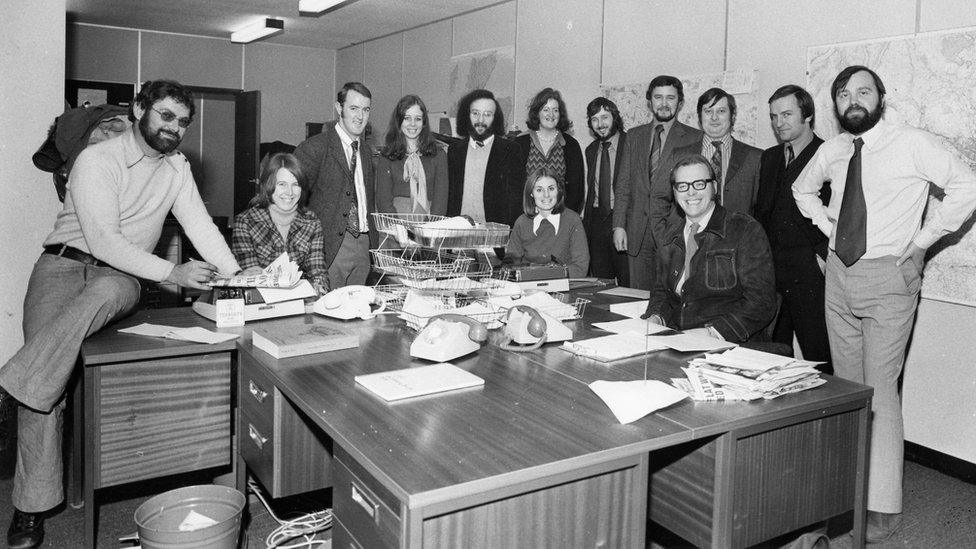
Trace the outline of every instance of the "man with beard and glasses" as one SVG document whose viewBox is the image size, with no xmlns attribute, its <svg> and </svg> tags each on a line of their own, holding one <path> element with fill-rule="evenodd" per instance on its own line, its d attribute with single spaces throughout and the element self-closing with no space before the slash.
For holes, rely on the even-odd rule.
<svg viewBox="0 0 976 549">
<path fill-rule="evenodd" d="M 204 290 L 215 272 L 232 275 L 241 269 L 207 211 L 197 189 L 187 159 L 176 151 L 195 112 L 191 91 L 171 80 L 146 81 L 131 105 L 130 118 L 137 123 L 118 137 L 88 147 L 79 155 L 70 175 L 64 204 L 31 275 L 24 302 L 24 344 L 0 370 L 0 385 L 21 404 L 18 412 L 17 459 L 12 496 L 14 511 L 8 534 L 8 546 L 19 548 L 38 547 L 43 541 L 45 517 L 63 500 L 61 438 L 65 388 L 74 368 L 83 339 L 130 310 L 140 301 L 140 285 L 136 277 Z M 153 254 L 165 218 L 171 210 L 204 260 L 174 264 Z"/>
<path fill-rule="evenodd" d="M 589 240 L 590 266 L 590 275 L 602 278 L 616 279 L 618 286 L 629 286 L 629 266 L 626 252 L 616 250 L 613 244 L 613 212 L 618 176 L 627 135 L 623 128 L 622 118 L 615 103 L 605 97 L 596 97 L 587 106 L 587 119 L 590 131 L 595 138 L 585 149 L 587 173 L 586 199 L 583 210 L 584 227 Z"/>
<path fill-rule="evenodd" d="M 793 185 L 793 195 L 802 214 L 811 219 L 830 240 L 825 277 L 825 315 L 835 375 L 873 387 L 868 503 L 867 542 L 881 542 L 900 526 L 902 507 L 903 429 L 898 383 L 915 316 L 926 249 L 942 237 L 957 230 L 976 208 L 976 175 L 940 143 L 939 137 L 912 127 L 883 121 L 885 88 L 877 73 L 864 66 L 849 66 L 840 72 L 830 87 L 837 117 L 844 132 L 823 143 Z M 944 190 L 942 202 L 923 225 L 930 183 Z M 825 207 L 818 194 L 825 181 L 830 181 L 832 191 L 829 203 Z"/>
<path fill-rule="evenodd" d="M 525 181 L 525 161 L 517 144 L 502 137 L 505 130 L 504 117 L 499 104 L 491 91 L 477 88 L 459 100 L 457 115 L 457 133 L 465 139 L 450 145 L 448 151 L 448 163 L 449 183 L 447 209 L 447 216 L 466 215 L 476 222 L 494 222 L 512 225 L 522 212 L 522 200 Z"/>
<path fill-rule="evenodd" d="M 653 116 L 652 122 L 632 128 L 628 133 L 614 197 L 613 242 L 616 249 L 629 255 L 629 282 L 631 287 L 650 290 L 656 275 L 656 255 L 657 245 L 654 231 L 663 225 L 670 210 L 669 198 L 663 205 L 650 200 L 652 189 L 660 187 L 660 192 L 670 197 L 670 170 L 661 167 L 669 164 L 675 149 L 700 141 L 701 132 L 674 119 L 683 105 L 684 95 L 682 82 L 674 76 L 660 75 L 651 80 L 646 93 L 647 105 Z"/>
</svg>

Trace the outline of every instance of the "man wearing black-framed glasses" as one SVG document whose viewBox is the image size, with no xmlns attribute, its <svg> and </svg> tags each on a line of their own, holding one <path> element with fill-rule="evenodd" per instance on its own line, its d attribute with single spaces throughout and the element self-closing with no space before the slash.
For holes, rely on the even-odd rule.
<svg viewBox="0 0 976 549">
<path fill-rule="evenodd" d="M 710 162 L 703 156 L 696 154 L 678 160 L 671 172 L 670 179 L 674 200 L 681 214 L 669 217 L 658 252 L 658 271 L 645 316 L 654 322 L 687 332 L 698 333 L 739 343 L 761 339 L 761 331 L 770 323 L 775 311 L 774 278 L 770 250 L 764 231 L 757 221 L 745 214 L 728 210 L 716 203 L 716 173 Z"/>
<path fill-rule="evenodd" d="M 84 339 L 136 306 L 141 294 L 137 277 L 155 281 L 164 281 L 203 290 L 216 271 L 232 275 L 241 269 L 208 212 L 197 190 L 188 160 L 176 151 L 193 116 L 194 108 L 191 92 L 177 82 L 158 80 L 144 83 L 131 106 L 130 119 L 137 123 L 121 135 L 88 147 L 79 155 L 71 171 L 63 207 L 33 269 L 24 302 L 24 344 L 0 370 L 0 386 L 18 402 L 18 458 L 12 495 L 14 511 L 8 533 L 8 547 L 23 548 L 39 547 L 43 541 L 45 519 L 63 500 L 61 450 L 61 431 L 65 389 Z M 194 246 L 205 260 L 174 264 L 153 254 L 168 212 L 172 211 Z"/>
</svg>

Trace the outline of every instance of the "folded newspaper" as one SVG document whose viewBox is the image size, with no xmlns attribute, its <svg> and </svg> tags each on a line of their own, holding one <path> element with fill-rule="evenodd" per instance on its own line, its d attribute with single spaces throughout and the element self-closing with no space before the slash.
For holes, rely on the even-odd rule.
<svg viewBox="0 0 976 549">
<path fill-rule="evenodd" d="M 216 277 L 208 283 L 213 287 L 242 287 L 265 288 L 291 288 L 299 283 L 303 274 L 296 262 L 290 261 L 287 252 L 284 252 L 260 274 L 252 275 L 237 275 L 230 277 Z"/>
<path fill-rule="evenodd" d="M 690 360 L 688 368 L 683 368 L 686 378 L 672 378 L 672 384 L 688 393 L 695 400 L 753 400 L 761 398 L 768 399 L 813 388 L 826 383 L 816 368 L 817 362 L 805 361 L 738 347 L 722 353 L 709 354 Z"/>
</svg>

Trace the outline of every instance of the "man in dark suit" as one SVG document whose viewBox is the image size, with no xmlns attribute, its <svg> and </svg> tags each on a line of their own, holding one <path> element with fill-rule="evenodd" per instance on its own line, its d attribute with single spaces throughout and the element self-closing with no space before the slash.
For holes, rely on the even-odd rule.
<svg viewBox="0 0 976 549">
<path fill-rule="evenodd" d="M 629 264 L 626 252 L 617 251 L 613 245 L 613 211 L 619 170 L 626 140 L 622 119 L 617 106 L 607 98 L 597 97 L 587 105 L 587 119 L 590 131 L 595 138 L 585 149 L 585 156 L 588 169 L 587 174 L 586 200 L 583 210 L 584 227 L 589 240 L 590 264 L 590 275 L 603 278 L 615 279 L 620 286 L 629 286 Z"/>
<path fill-rule="evenodd" d="M 755 216 L 765 228 L 771 246 L 776 278 L 776 287 L 783 299 L 773 340 L 791 346 L 795 334 L 804 358 L 828 363 L 820 369 L 831 374 L 830 352 L 824 313 L 824 293 L 825 281 L 823 269 L 827 251 L 827 237 L 807 218 L 800 213 L 792 194 L 791 185 L 823 142 L 813 131 L 815 116 L 813 99 L 807 91 L 797 85 L 787 85 L 776 90 L 769 100 L 770 122 L 780 144 L 765 150 L 761 158 L 760 184 Z M 830 197 L 829 185 L 824 185 L 819 198 L 827 205 Z"/>
<path fill-rule="evenodd" d="M 699 154 L 710 160 L 716 173 L 716 201 L 728 211 L 741 212 L 753 217 L 759 186 L 759 172 L 762 150 L 733 139 L 732 132 L 736 116 L 736 103 L 733 96 L 720 88 L 711 88 L 700 96 L 697 105 L 699 123 L 704 133 L 699 142 L 676 149 L 672 157 L 672 164 L 684 156 Z M 662 182 L 652 181 L 651 200 L 660 210 L 669 209 L 672 199 L 669 188 Z M 663 173 L 670 171 L 671 165 Z M 657 229 L 664 228 L 662 223 Z"/>
<path fill-rule="evenodd" d="M 478 89 L 467 94 L 459 101 L 457 120 L 457 134 L 467 139 L 451 144 L 448 150 L 448 167 L 449 183 L 447 209 L 447 216 L 467 215 L 477 222 L 494 222 L 511 225 L 522 212 L 523 189 L 525 182 L 525 161 L 516 145 L 503 137 L 505 129 L 504 118 L 499 105 L 493 94 L 489 90 Z"/>
<path fill-rule="evenodd" d="M 684 103 L 682 82 L 673 76 L 660 75 L 651 80 L 646 95 L 648 106 L 653 115 L 653 122 L 632 128 L 628 133 L 616 186 L 613 222 L 613 244 L 618 251 L 625 251 L 629 257 L 630 287 L 650 290 L 656 273 L 656 244 L 653 231 L 658 224 L 662 225 L 670 207 L 670 197 L 663 208 L 649 201 L 652 178 L 664 176 L 665 192 L 670 193 L 670 187 L 667 183 L 670 171 L 661 169 L 673 155 L 674 150 L 685 145 L 699 142 L 701 132 L 674 119 Z"/>
<path fill-rule="evenodd" d="M 374 197 L 375 177 L 370 149 L 362 137 L 370 115 L 371 94 L 366 86 L 358 82 L 348 82 L 338 92 L 335 107 L 339 120 L 335 125 L 301 143 L 294 152 L 300 161 L 311 188 L 309 208 L 315 212 L 323 226 L 325 237 L 324 249 L 331 287 L 336 288 L 353 284 L 364 284 L 370 269 L 369 251 L 371 234 L 368 213 L 374 210 Z"/>
</svg>

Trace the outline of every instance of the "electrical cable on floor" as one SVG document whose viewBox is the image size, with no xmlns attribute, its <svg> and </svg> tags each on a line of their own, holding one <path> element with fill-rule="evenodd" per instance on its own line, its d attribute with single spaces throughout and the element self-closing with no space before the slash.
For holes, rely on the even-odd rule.
<svg viewBox="0 0 976 549">
<path fill-rule="evenodd" d="M 270 532 L 265 540 L 267 549 L 294 549 L 322 547 L 327 545 L 328 541 L 315 539 L 315 535 L 331 528 L 332 522 L 332 509 L 326 509 L 322 511 L 311 513 L 289 520 L 282 520 L 276 515 L 262 494 L 260 489 L 253 480 L 248 480 L 248 487 L 261 501 L 273 519 L 279 523 L 279 527 Z M 287 542 L 294 542 L 287 545 L 282 545 Z"/>
</svg>

